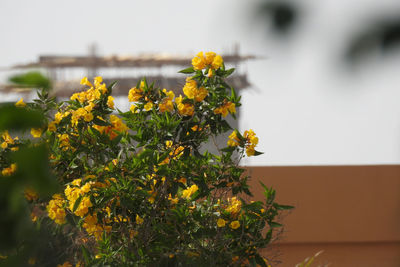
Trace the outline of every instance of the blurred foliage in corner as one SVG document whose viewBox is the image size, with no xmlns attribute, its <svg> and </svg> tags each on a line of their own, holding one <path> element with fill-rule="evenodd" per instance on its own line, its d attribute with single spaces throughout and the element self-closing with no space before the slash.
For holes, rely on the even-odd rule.
<svg viewBox="0 0 400 267">
<path fill-rule="evenodd" d="M 264 1 L 257 5 L 256 8 L 258 14 L 258 18 L 265 23 L 271 24 L 274 33 L 282 35 L 289 33 L 292 28 L 296 24 L 299 17 L 299 7 L 291 1 L 287 1 L 283 0 L 282 1 L 276 0 L 278 1 Z"/>
<path fill-rule="evenodd" d="M 52 101 L 48 96 L 50 81 L 39 73 L 31 72 L 22 75 L 14 76 L 9 80 L 23 87 L 38 88 L 39 100 L 35 103 L 29 104 L 24 108 L 17 107 L 14 103 L 0 103 L 0 146 L 0 165 L 1 169 L 0 180 L 0 258 L 5 254 L 11 255 L 0 263 L 1 266 L 23 266 L 33 251 L 42 250 L 50 255 L 47 240 L 45 228 L 49 225 L 44 221 L 39 228 L 33 225 L 31 215 L 33 211 L 29 210 L 26 194 L 32 190 L 42 199 L 50 198 L 53 193 L 57 191 L 58 185 L 55 178 L 50 173 L 47 147 L 43 145 L 38 145 L 32 140 L 23 141 L 10 136 L 23 135 L 32 128 L 42 128 L 46 123 L 46 106 L 51 106 Z M 14 170 L 9 172 L 3 171 L 12 168 L 7 166 L 14 166 Z"/>
<path fill-rule="evenodd" d="M 360 65 L 364 59 L 376 54 L 385 55 L 391 52 L 396 52 L 400 51 L 400 20 L 399 18 L 400 12 L 397 16 L 392 14 L 393 9 L 388 9 L 387 13 L 377 9 L 376 14 L 372 13 L 365 20 L 359 20 L 357 25 L 358 31 L 348 38 L 345 43 L 342 53 L 345 62 L 351 65 Z M 253 13 L 260 23 L 272 28 L 275 37 L 280 36 L 290 36 L 301 27 L 295 27 L 300 24 L 304 15 L 313 16 L 311 10 L 308 6 L 313 4 L 308 1 L 278 0 L 264 0 L 255 5 Z M 344 3 L 336 3 L 339 5 L 347 5 Z"/>
<path fill-rule="evenodd" d="M 13 84 L 24 88 L 38 88 L 42 89 L 46 91 L 49 91 L 51 87 L 51 81 L 41 73 L 37 71 L 31 71 L 26 73 L 22 74 L 15 75 L 9 78 L 8 81 Z"/>
<path fill-rule="evenodd" d="M 400 18 L 395 18 L 391 19 L 386 17 L 378 21 L 374 21 L 368 26 L 362 27 L 361 31 L 357 34 L 350 40 L 346 51 L 345 52 L 345 59 L 350 63 L 359 63 L 362 59 L 367 57 L 372 54 L 379 53 L 385 54 L 391 52 L 395 50 L 399 50 L 400 46 Z"/>
</svg>

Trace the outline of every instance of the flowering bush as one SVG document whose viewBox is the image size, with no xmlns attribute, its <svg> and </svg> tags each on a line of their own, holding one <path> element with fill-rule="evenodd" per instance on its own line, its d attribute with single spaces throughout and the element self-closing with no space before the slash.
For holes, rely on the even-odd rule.
<svg viewBox="0 0 400 267">
<path fill-rule="evenodd" d="M 1 146 L 0 167 L 3 176 L 13 176 L 19 168 L 8 155 L 23 146 L 29 147 L 43 145 L 48 149 L 51 171 L 61 185 L 60 191 L 49 198 L 40 196 L 31 188 L 25 188 L 25 196 L 30 205 L 32 220 L 37 227 L 51 232 L 46 253 L 36 252 L 31 254 L 28 263 L 43 266 L 49 263 L 49 250 L 52 254 L 51 261 L 63 266 L 91 266 L 96 265 L 127 266 L 250 266 L 269 266 L 268 260 L 260 255 L 260 249 L 266 247 L 271 241 L 274 227 L 282 226 L 275 221 L 281 210 L 292 208 L 274 203 L 275 191 L 264 186 L 266 201 L 247 201 L 245 195 L 252 196 L 247 183 L 249 176 L 237 165 L 243 156 L 256 156 L 262 153 L 255 150 L 258 139 L 252 130 L 245 131 L 243 135 L 237 130 L 232 130 L 224 118 L 230 114 L 234 116 L 240 100 L 233 89 L 224 81 L 234 70 L 225 68 L 222 57 L 212 52 L 198 54 L 192 61 L 193 66 L 180 72 L 189 75 L 183 88 L 184 95 L 177 96 L 171 91 L 158 89 L 144 79 L 128 92 L 128 100 L 133 103 L 127 113 L 116 109 L 111 95 L 113 85 L 106 86 L 100 77 L 96 77 L 92 83 L 85 77 L 81 82 L 88 90 L 71 95 L 70 101 L 56 103 L 43 92 L 34 103 L 25 104 L 22 100 L 16 103 L 19 109 L 40 110 L 45 114 L 46 120 L 42 127 L 31 129 L 31 140 L 13 137 L 5 130 L 0 137 Z M 214 156 L 202 147 L 208 140 L 228 131 L 233 131 L 224 145 L 218 148 L 219 154 Z"/>
</svg>

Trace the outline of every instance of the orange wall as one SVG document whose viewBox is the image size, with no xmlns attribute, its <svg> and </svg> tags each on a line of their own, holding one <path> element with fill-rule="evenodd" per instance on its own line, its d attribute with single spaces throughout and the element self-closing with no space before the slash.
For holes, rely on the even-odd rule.
<svg viewBox="0 0 400 267">
<path fill-rule="evenodd" d="M 255 199 L 264 199 L 258 181 L 261 181 L 268 186 L 273 186 L 277 191 L 277 201 L 281 204 L 294 205 L 296 208 L 282 220 L 285 227 L 283 238 L 279 241 L 283 254 L 281 258 L 282 266 L 293 266 L 294 262 L 299 262 L 321 250 L 326 250 L 319 258 L 324 259 L 332 258 L 332 266 L 400 266 L 400 165 L 381 165 L 377 166 L 305 166 L 287 167 L 247 167 L 252 177 L 251 186 Z M 364 256 L 371 264 L 360 263 L 360 254 Z M 386 258 L 388 262 L 377 265 L 375 260 Z"/>
</svg>

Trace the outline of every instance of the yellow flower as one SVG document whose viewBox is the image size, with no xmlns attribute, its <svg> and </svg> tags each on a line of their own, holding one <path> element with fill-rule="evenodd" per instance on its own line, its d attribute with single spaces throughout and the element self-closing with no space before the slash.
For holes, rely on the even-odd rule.
<svg viewBox="0 0 400 267">
<path fill-rule="evenodd" d="M 173 142 L 171 140 L 167 140 L 165 143 L 166 148 L 170 148 L 172 146 Z"/>
<path fill-rule="evenodd" d="M 220 55 L 216 55 L 218 56 L 215 56 L 214 60 L 213 58 L 212 67 L 213 69 L 217 69 L 221 67 L 223 63 L 223 60 L 221 56 Z"/>
<path fill-rule="evenodd" d="M 169 193 L 168 200 L 172 203 L 170 204 L 174 204 L 173 205 L 178 203 L 179 201 L 179 199 L 175 197 L 176 198 L 172 198 L 172 195 L 170 194 Z"/>
<path fill-rule="evenodd" d="M 195 56 L 192 60 L 192 64 L 195 70 L 201 70 L 205 68 L 206 64 L 205 59 L 203 55 L 203 52 L 199 52 L 196 57 Z"/>
<path fill-rule="evenodd" d="M 255 151 L 254 147 L 250 147 L 252 146 L 246 148 L 246 154 L 248 157 L 253 156 L 254 156 L 255 152 Z"/>
<path fill-rule="evenodd" d="M 185 198 L 189 200 L 194 193 L 198 190 L 198 186 L 195 184 L 190 187 L 182 191 L 182 198 Z"/>
<path fill-rule="evenodd" d="M 167 95 L 161 101 L 159 105 L 159 108 L 160 112 L 164 112 L 166 111 L 171 112 L 173 109 L 173 103 L 172 101 L 175 96 L 173 92 L 172 91 L 168 91 L 168 93 L 166 89 L 163 89 L 163 92 Z"/>
<path fill-rule="evenodd" d="M 237 130 L 234 130 L 229 136 L 229 140 L 227 141 L 227 145 L 233 147 L 235 147 L 239 145 L 239 141 L 240 141 L 238 137 L 237 136 Z"/>
<path fill-rule="evenodd" d="M 54 122 L 57 124 L 62 120 L 63 116 L 63 114 L 59 112 L 57 112 L 54 117 L 55 117 Z"/>
<path fill-rule="evenodd" d="M 138 113 L 139 111 L 137 106 L 133 104 L 132 104 L 130 108 L 130 111 L 133 113 Z"/>
<path fill-rule="evenodd" d="M 202 87 L 198 89 L 195 96 L 195 101 L 200 102 L 204 100 L 204 99 L 208 94 L 208 90 L 203 87 Z"/>
<path fill-rule="evenodd" d="M 87 213 L 88 213 L 88 208 L 93 206 L 92 205 L 92 204 L 89 197 L 83 197 L 78 207 L 74 212 L 77 216 L 82 217 Z M 74 203 L 75 205 L 75 202 Z"/>
<path fill-rule="evenodd" d="M 142 96 L 143 92 L 142 88 L 137 89 L 139 88 L 133 87 L 135 88 L 131 88 L 128 94 L 128 100 L 131 102 L 135 102 L 139 100 Z"/>
<path fill-rule="evenodd" d="M 73 267 L 71 263 L 67 261 L 62 264 L 63 265 L 58 264 L 57 267 Z"/>
<path fill-rule="evenodd" d="M 87 123 L 88 122 L 92 121 L 94 117 L 92 113 L 87 113 L 84 115 L 84 119 Z"/>
<path fill-rule="evenodd" d="M 36 263 L 36 258 L 29 258 L 28 263 L 30 265 L 35 265 Z"/>
<path fill-rule="evenodd" d="M 213 62 L 216 55 L 216 53 L 214 52 L 206 52 L 205 55 L 205 63 L 208 65 L 212 64 L 212 62 Z"/>
<path fill-rule="evenodd" d="M 220 227 L 224 227 L 226 223 L 226 221 L 224 219 L 220 218 L 217 220 L 217 226 Z"/>
<path fill-rule="evenodd" d="M 194 106 L 190 104 L 186 103 L 182 103 L 182 97 L 181 95 L 175 99 L 175 103 L 176 102 L 179 114 L 183 115 L 184 116 L 192 116 L 194 113 Z"/>
<path fill-rule="evenodd" d="M 15 143 L 14 141 L 19 139 L 17 138 L 19 137 L 15 137 L 14 139 L 10 136 L 8 131 L 6 129 L 1 135 L 1 137 L 4 141 L 1 145 L 2 148 L 5 149 L 9 146 L 7 145 L 11 145 Z M 19 147 L 14 147 L 10 149 L 14 151 L 19 149 L 17 148 Z"/>
<path fill-rule="evenodd" d="M 259 139 L 254 135 L 256 135 L 252 129 L 249 130 L 244 132 L 244 135 L 243 135 L 246 140 L 246 152 L 247 156 L 253 156 L 255 153 L 255 147 L 258 143 Z"/>
<path fill-rule="evenodd" d="M 89 82 L 87 77 L 83 77 L 81 80 L 80 84 L 83 85 L 90 86 L 88 87 L 93 87 L 93 85 Z"/>
<path fill-rule="evenodd" d="M 208 91 L 203 87 L 200 88 L 200 90 L 197 86 L 197 82 L 190 77 L 189 76 L 186 80 L 186 83 L 183 89 L 184 94 L 190 99 L 195 99 L 195 101 L 200 102 L 208 95 Z"/>
<path fill-rule="evenodd" d="M 152 102 L 148 102 L 144 105 L 144 109 L 147 111 L 151 110 L 153 107 L 153 103 Z"/>
<path fill-rule="evenodd" d="M 108 96 L 107 101 L 107 105 L 109 108 L 114 109 L 114 98 L 112 96 Z"/>
<path fill-rule="evenodd" d="M 38 195 L 37 192 L 30 188 L 26 188 L 24 191 L 24 195 L 27 200 L 29 201 L 33 201 L 38 199 Z"/>
<path fill-rule="evenodd" d="M 65 219 L 66 213 L 63 207 L 65 202 L 63 198 L 62 198 L 60 194 L 55 194 L 48 204 L 46 208 L 48 213 L 48 216 L 58 224 L 63 224 L 66 222 Z"/>
<path fill-rule="evenodd" d="M 203 52 L 199 52 L 192 60 L 192 64 L 195 70 L 200 70 L 204 69 L 209 66 L 213 69 L 217 69 L 221 67 L 223 63 L 223 60 L 221 56 L 213 52 L 206 52 L 204 57 Z"/>
<path fill-rule="evenodd" d="M 160 102 L 159 107 L 160 112 L 167 112 L 165 111 L 171 112 L 173 109 L 173 104 L 172 100 L 168 98 L 165 98 Z"/>
<path fill-rule="evenodd" d="M 95 87 L 99 87 L 103 81 L 103 78 L 100 76 L 96 77 L 95 76 L 94 81 Z"/>
<path fill-rule="evenodd" d="M 129 233 L 130 239 L 132 239 L 138 235 L 138 232 L 135 230 L 130 230 Z"/>
<path fill-rule="evenodd" d="M 92 102 L 89 103 L 89 104 L 84 107 L 84 109 L 88 112 L 92 112 L 92 111 L 95 106 L 96 105 Z"/>
<path fill-rule="evenodd" d="M 69 149 L 70 145 L 69 141 L 69 137 L 68 134 L 58 134 L 57 136 L 59 140 L 60 144 L 60 149 L 61 147 L 64 151 L 65 150 Z"/>
<path fill-rule="evenodd" d="M 241 201 L 235 197 L 231 197 L 233 198 L 228 199 L 229 203 L 229 205 L 225 210 L 233 215 L 235 215 L 239 213 L 241 209 L 241 205 L 242 205 Z"/>
<path fill-rule="evenodd" d="M 32 128 L 31 131 L 31 135 L 35 138 L 40 138 L 42 134 L 42 129 L 40 128 Z"/>
<path fill-rule="evenodd" d="M 236 220 L 236 221 L 231 222 L 230 224 L 230 228 L 234 229 L 234 230 L 240 227 L 240 222 Z"/>
<path fill-rule="evenodd" d="M 14 163 L 9 166 L 11 167 L 4 168 L 2 171 L 2 175 L 5 176 L 11 176 L 17 169 L 17 165 Z"/>
<path fill-rule="evenodd" d="M 2 148 L 5 149 L 8 147 L 8 143 L 7 142 L 3 142 L 1 145 Z"/>
<path fill-rule="evenodd" d="M 183 91 L 186 96 L 190 99 L 194 99 L 197 89 L 197 82 L 189 77 L 186 79 L 186 83 L 184 87 L 183 86 Z"/>
<path fill-rule="evenodd" d="M 27 104 L 23 102 L 23 98 L 22 98 L 17 102 L 16 101 L 15 106 L 18 107 L 25 107 L 26 105 Z"/>
<path fill-rule="evenodd" d="M 53 120 L 53 122 L 50 122 L 48 125 L 48 131 L 53 132 L 57 131 L 56 130 L 56 124 Z"/>
<path fill-rule="evenodd" d="M 187 183 L 187 179 L 183 177 L 181 177 L 181 178 L 177 180 L 179 182 L 185 184 Z"/>
<path fill-rule="evenodd" d="M 36 214 L 33 212 L 31 212 L 31 216 L 30 214 L 31 220 L 32 222 L 36 222 L 38 218 Z"/>
<path fill-rule="evenodd" d="M 137 213 L 136 218 L 136 223 L 139 225 L 141 225 L 144 221 Z"/>
<path fill-rule="evenodd" d="M 229 113 L 233 114 L 237 112 L 236 111 L 235 104 L 229 101 L 228 101 L 221 106 L 215 109 L 214 112 L 216 114 L 220 114 L 224 117 L 226 117 L 228 114 Z"/>
</svg>

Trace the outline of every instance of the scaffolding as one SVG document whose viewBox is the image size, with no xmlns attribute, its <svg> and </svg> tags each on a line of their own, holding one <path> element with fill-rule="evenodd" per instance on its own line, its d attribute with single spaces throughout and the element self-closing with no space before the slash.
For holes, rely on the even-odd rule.
<svg viewBox="0 0 400 267">
<path fill-rule="evenodd" d="M 130 88 L 136 85 L 145 75 L 148 82 L 154 82 L 157 87 L 165 88 L 172 90 L 176 93 L 180 93 L 185 82 L 183 75 L 176 75 L 176 70 L 172 76 L 162 72 L 169 67 L 173 66 L 175 70 L 181 69 L 187 67 L 190 63 L 192 58 L 191 56 L 163 54 L 147 54 L 123 56 L 119 55 L 103 56 L 98 56 L 96 46 L 91 44 L 88 56 L 41 55 L 36 62 L 12 66 L 10 70 L 30 70 L 34 69 L 45 70 L 52 82 L 53 86 L 53 94 L 59 97 L 69 97 L 72 93 L 83 90 L 79 83 L 79 77 L 70 79 L 66 74 L 77 70 L 89 78 L 97 76 L 102 76 L 106 84 L 117 81 L 113 91 L 114 96 L 127 95 Z M 258 58 L 251 55 L 244 56 L 239 54 L 239 48 L 235 45 L 235 53 L 222 55 L 225 63 L 226 64 L 236 68 L 240 63 Z M 240 90 L 250 86 L 246 73 L 235 73 L 226 81 L 230 84 L 237 90 Z M 1 92 L 15 92 L 19 89 L 9 85 L 1 86 Z M 144 76 L 143 70 L 147 71 Z M 113 72 L 112 76 L 107 73 Z"/>
</svg>

